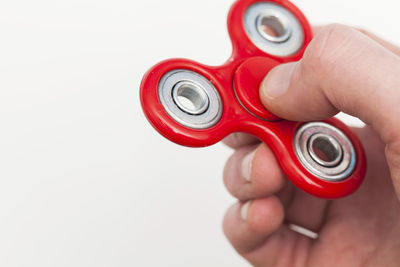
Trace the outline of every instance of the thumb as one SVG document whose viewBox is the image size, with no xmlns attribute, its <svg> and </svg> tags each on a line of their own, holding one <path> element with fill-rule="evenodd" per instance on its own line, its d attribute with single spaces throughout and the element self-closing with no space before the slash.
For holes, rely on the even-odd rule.
<svg viewBox="0 0 400 267">
<path fill-rule="evenodd" d="M 301 61 L 279 65 L 270 72 L 262 83 L 260 90 L 260 99 L 269 111 L 287 120 L 304 121 L 321 120 L 332 116 L 341 111 L 357 117 L 374 127 L 379 133 L 386 143 L 396 139 L 400 140 L 400 124 L 398 120 L 400 116 L 400 61 L 399 57 L 362 33 L 354 29 L 340 25 L 330 25 L 321 30 L 310 43 Z"/>
</svg>

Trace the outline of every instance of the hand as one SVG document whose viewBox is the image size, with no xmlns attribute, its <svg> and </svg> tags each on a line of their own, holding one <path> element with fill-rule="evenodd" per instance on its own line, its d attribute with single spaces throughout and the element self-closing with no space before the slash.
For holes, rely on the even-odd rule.
<svg viewBox="0 0 400 267">
<path fill-rule="evenodd" d="M 227 211 L 224 221 L 224 231 L 234 248 L 246 259 L 255 266 L 308 267 L 400 266 L 400 73 L 400 49 L 370 34 L 340 25 L 331 25 L 321 29 L 309 45 L 301 61 L 281 65 L 272 70 L 261 85 L 260 97 L 267 109 L 285 119 L 300 121 L 322 120 L 342 111 L 359 118 L 368 125 L 362 129 L 354 129 L 363 143 L 367 153 L 368 169 L 365 181 L 356 193 L 347 198 L 331 201 L 315 198 L 294 187 L 284 176 L 273 154 L 267 146 L 244 134 L 236 134 L 225 141 L 237 150 L 229 160 L 224 171 L 224 180 L 228 190 L 240 201 Z M 292 230 L 290 224 L 298 225 L 318 233 L 318 239 L 313 239 Z"/>
</svg>

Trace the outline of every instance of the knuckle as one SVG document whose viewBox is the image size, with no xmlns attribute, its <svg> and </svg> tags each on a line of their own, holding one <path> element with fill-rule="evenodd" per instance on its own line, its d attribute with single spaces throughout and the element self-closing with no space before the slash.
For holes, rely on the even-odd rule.
<svg viewBox="0 0 400 267">
<path fill-rule="evenodd" d="M 236 153 L 231 156 L 230 156 L 225 165 L 223 172 L 223 180 L 225 185 L 229 192 L 230 190 L 231 192 L 232 184 L 232 177 L 235 172 L 234 168 L 236 160 L 235 161 L 236 155 L 235 155 Z"/>
<path fill-rule="evenodd" d="M 240 177 L 241 173 L 240 168 L 242 156 L 243 153 L 239 150 L 232 155 L 228 160 L 225 165 L 223 173 L 223 180 L 226 188 L 231 195 L 239 200 L 243 200 L 248 198 L 247 187 L 240 182 L 243 179 Z"/>
<path fill-rule="evenodd" d="M 363 28 L 357 28 L 358 31 L 363 34 L 368 36 L 371 35 L 371 32 Z"/>
<path fill-rule="evenodd" d="M 308 75 L 313 75 L 316 71 L 328 74 L 334 71 L 337 65 L 343 62 L 343 58 L 348 54 L 348 44 L 351 43 L 354 35 L 354 31 L 352 28 L 339 24 L 330 24 L 332 25 L 325 26 L 314 38 L 305 52 L 302 62 L 302 73 Z"/>
<path fill-rule="evenodd" d="M 392 142 L 387 145 L 385 153 L 390 167 L 391 167 L 391 171 L 392 177 L 396 183 L 400 190 L 400 141 L 396 141 L 398 142 Z M 399 193 L 400 195 L 400 191 L 399 190 Z"/>
</svg>

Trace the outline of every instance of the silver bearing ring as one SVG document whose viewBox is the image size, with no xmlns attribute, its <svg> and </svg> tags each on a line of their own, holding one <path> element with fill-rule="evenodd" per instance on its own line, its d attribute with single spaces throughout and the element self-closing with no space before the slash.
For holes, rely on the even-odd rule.
<svg viewBox="0 0 400 267">
<path fill-rule="evenodd" d="M 294 137 L 294 146 L 297 157 L 304 167 L 314 175 L 320 179 L 332 182 L 336 182 L 344 180 L 350 176 L 354 170 L 356 162 L 356 156 L 354 148 L 347 136 L 341 131 L 335 127 L 326 123 L 319 122 L 315 123 L 308 123 L 302 126 L 296 133 Z"/>
<path fill-rule="evenodd" d="M 299 21 L 290 11 L 279 5 L 272 3 L 263 2 L 253 4 L 246 10 L 243 21 L 245 30 L 250 39 L 258 48 L 266 53 L 276 56 L 284 57 L 292 55 L 298 51 L 303 46 L 304 40 L 304 31 Z"/>
<path fill-rule="evenodd" d="M 222 102 L 219 93 L 213 84 L 203 76 L 195 72 L 187 70 L 180 69 L 169 72 L 161 78 L 158 88 L 158 92 L 159 98 L 166 111 L 174 120 L 183 125 L 195 129 L 206 129 L 212 127 L 219 121 L 222 114 Z"/>
</svg>

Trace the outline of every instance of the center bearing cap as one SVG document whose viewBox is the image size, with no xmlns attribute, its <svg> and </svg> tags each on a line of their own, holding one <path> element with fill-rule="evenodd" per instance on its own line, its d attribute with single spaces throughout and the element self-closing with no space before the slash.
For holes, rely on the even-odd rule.
<svg viewBox="0 0 400 267">
<path fill-rule="evenodd" d="M 267 121 L 278 121 L 282 119 L 280 118 L 270 112 L 265 108 L 261 102 L 259 95 L 259 90 L 261 83 L 270 70 L 274 67 L 280 64 L 279 62 L 269 58 L 261 57 L 255 57 L 245 61 L 242 65 L 240 65 L 235 74 L 234 81 L 234 90 L 237 98 L 241 105 L 250 113 L 254 116 L 260 119 Z"/>
</svg>

